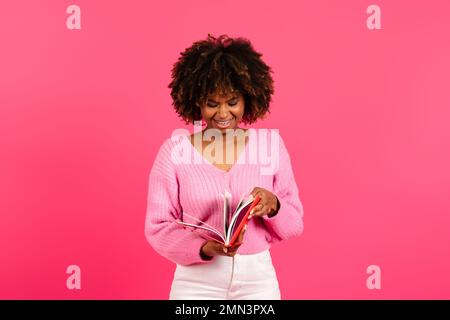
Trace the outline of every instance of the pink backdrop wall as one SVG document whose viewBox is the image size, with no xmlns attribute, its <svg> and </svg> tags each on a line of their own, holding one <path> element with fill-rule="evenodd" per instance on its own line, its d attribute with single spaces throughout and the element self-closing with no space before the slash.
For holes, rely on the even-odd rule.
<svg viewBox="0 0 450 320">
<path fill-rule="evenodd" d="M 273 69 L 276 83 L 271 116 L 257 127 L 279 128 L 289 150 L 305 210 L 303 236 L 274 246 L 272 252 L 284 299 L 450 299 L 450 139 L 449 118 L 450 30 L 448 1 L 248 1 L 40 1 L 2 1 L 0 5 L 0 299 L 167 299 L 175 265 L 156 254 L 145 240 L 144 227 L 148 174 L 159 144 L 176 128 L 184 126 L 172 110 L 169 92 L 170 70 L 180 51 L 209 33 L 248 37 Z M 368 30 L 366 8 L 373 3 L 381 7 L 381 30 Z M 81 8 L 81 30 L 68 30 L 66 8 L 73 3 Z M 66 268 L 73 263 L 81 268 L 81 290 L 68 290 Z M 381 267 L 381 289 L 369 290 L 366 285 L 368 265 Z"/>
</svg>

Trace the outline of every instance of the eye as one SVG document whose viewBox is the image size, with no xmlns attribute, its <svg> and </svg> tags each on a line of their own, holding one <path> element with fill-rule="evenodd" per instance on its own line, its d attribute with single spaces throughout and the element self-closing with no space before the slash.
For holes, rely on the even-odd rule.
<svg viewBox="0 0 450 320">
<path fill-rule="evenodd" d="M 211 100 L 208 100 L 206 104 L 207 104 L 208 107 L 214 108 L 218 106 L 219 105 L 215 102 Z M 233 106 L 237 105 L 239 101 L 236 97 L 235 99 L 230 100 L 228 103 L 228 105 Z"/>
</svg>

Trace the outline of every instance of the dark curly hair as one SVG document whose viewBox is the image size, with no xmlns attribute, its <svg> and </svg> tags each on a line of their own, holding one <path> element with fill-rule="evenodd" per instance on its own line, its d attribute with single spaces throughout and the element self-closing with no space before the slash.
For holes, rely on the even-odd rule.
<svg viewBox="0 0 450 320">
<path fill-rule="evenodd" d="M 216 38 L 209 33 L 207 39 L 195 42 L 182 53 L 171 72 L 172 81 L 168 86 L 171 90 L 172 103 L 178 115 L 188 123 L 201 119 L 200 105 L 204 103 L 209 95 L 220 92 L 224 94 L 237 91 L 244 95 L 245 109 L 242 119 L 244 123 L 250 124 L 263 117 L 269 110 L 271 96 L 274 92 L 271 68 L 260 59 L 262 55 L 254 50 L 250 41 L 244 38 L 231 38 L 226 35 L 222 35 Z"/>
</svg>

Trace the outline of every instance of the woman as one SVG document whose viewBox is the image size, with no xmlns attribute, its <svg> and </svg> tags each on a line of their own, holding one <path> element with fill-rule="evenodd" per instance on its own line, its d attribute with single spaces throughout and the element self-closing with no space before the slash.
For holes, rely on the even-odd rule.
<svg viewBox="0 0 450 320">
<path fill-rule="evenodd" d="M 271 244 L 299 235 L 303 232 L 303 210 L 288 153 L 282 140 L 272 134 L 267 140 L 258 132 L 239 128 L 239 123 L 250 124 L 263 117 L 268 111 L 273 89 L 272 71 L 261 59 L 262 55 L 254 50 L 250 42 L 243 38 L 230 38 L 225 35 L 216 38 L 210 35 L 206 40 L 196 42 L 184 51 L 172 70 L 172 80 L 169 86 L 175 109 L 179 116 L 190 124 L 201 119 L 206 128 L 192 135 L 186 135 L 179 139 L 167 139 L 160 148 L 150 174 L 145 233 L 149 242 L 158 253 L 177 264 L 169 299 L 281 299 L 278 282 L 269 251 Z M 188 214 L 219 230 L 223 230 L 223 191 L 230 193 L 232 208 L 236 207 L 243 194 L 250 194 L 261 199 L 252 212 L 250 220 L 235 245 L 228 247 L 178 223 L 187 220 Z M 263 149 L 272 150 L 272 154 L 257 162 L 247 160 L 256 154 L 261 155 L 261 142 L 269 144 Z M 276 170 L 267 170 L 267 159 L 275 159 Z"/>
</svg>

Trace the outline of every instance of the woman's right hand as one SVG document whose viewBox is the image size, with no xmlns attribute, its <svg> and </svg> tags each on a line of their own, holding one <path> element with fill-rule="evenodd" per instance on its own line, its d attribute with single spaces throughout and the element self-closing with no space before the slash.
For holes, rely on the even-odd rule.
<svg viewBox="0 0 450 320">
<path fill-rule="evenodd" d="M 213 257 L 218 255 L 227 256 L 233 257 L 237 252 L 238 249 L 242 243 L 246 229 L 246 225 L 241 232 L 235 245 L 228 247 L 227 247 L 222 244 L 212 240 L 208 240 L 201 248 L 201 252 L 203 255 L 212 259 Z M 204 259 L 207 260 L 211 260 L 209 259 Z"/>
</svg>

